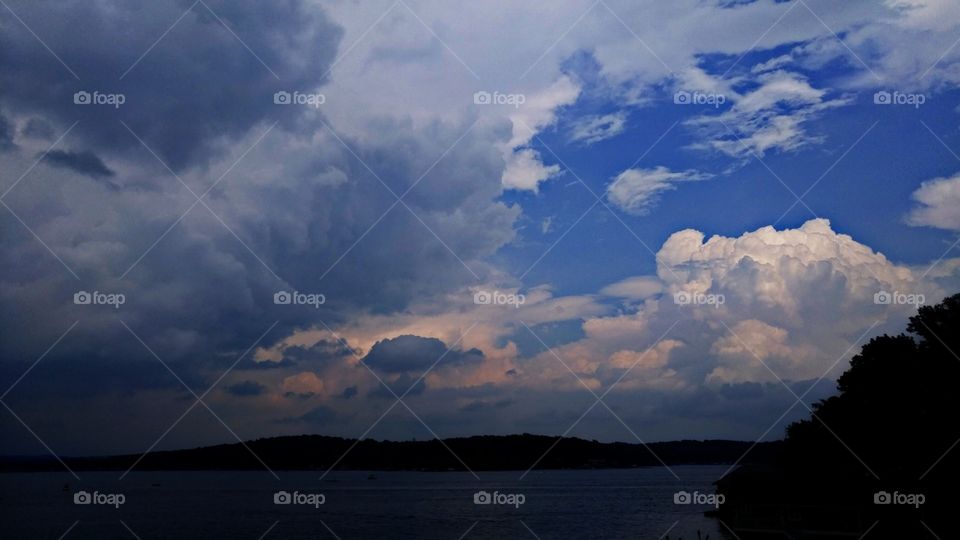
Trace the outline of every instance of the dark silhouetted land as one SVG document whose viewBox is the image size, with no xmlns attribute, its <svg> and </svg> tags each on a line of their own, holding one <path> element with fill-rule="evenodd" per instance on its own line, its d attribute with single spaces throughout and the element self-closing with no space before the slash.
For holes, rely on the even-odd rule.
<svg viewBox="0 0 960 540">
<path fill-rule="evenodd" d="M 718 488 L 727 498 L 718 515 L 736 529 L 742 539 L 752 538 L 750 531 L 789 531 L 793 538 L 807 538 L 810 531 L 844 532 L 855 538 L 869 530 L 868 538 L 957 538 L 958 525 L 953 515 L 960 496 L 960 295 L 951 296 L 938 305 L 921 307 L 908 323 L 906 334 L 875 337 L 852 359 L 850 367 L 838 380 L 838 394 L 813 405 L 811 418 L 789 425 L 781 457 L 770 464 L 745 466 L 718 482 Z"/>
<path fill-rule="evenodd" d="M 662 442 L 649 444 L 607 443 L 579 439 L 523 434 L 506 436 L 481 436 L 424 441 L 385 441 L 349 439 L 316 435 L 287 436 L 254 440 L 246 443 L 250 450 L 238 443 L 183 450 L 149 453 L 136 466 L 136 470 L 251 470 L 264 468 L 253 453 L 274 470 L 326 470 L 334 466 L 338 470 L 414 470 L 429 471 L 466 470 L 464 464 L 472 470 L 525 470 L 535 466 L 539 469 L 583 469 L 620 468 L 688 464 L 733 464 L 746 453 L 753 443 L 723 440 Z M 126 470 L 135 463 L 139 455 L 114 456 L 86 458 L 64 458 L 67 464 L 75 470 Z M 5 458 L 0 461 L 0 472 L 22 471 L 62 470 L 62 466 L 54 458 Z M 751 462 L 769 462 L 779 450 L 781 442 L 759 443 L 747 456 Z"/>
</svg>

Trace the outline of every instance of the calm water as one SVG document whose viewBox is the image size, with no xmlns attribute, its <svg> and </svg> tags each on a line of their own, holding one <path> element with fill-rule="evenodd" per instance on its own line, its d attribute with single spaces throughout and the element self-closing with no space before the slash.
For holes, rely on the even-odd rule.
<svg viewBox="0 0 960 540">
<path fill-rule="evenodd" d="M 671 538 L 695 539 L 697 529 L 715 539 L 723 538 L 718 522 L 702 515 L 707 506 L 673 504 L 675 491 L 713 493 L 712 482 L 726 471 L 726 466 L 675 466 L 679 482 L 664 468 L 586 471 L 537 471 L 519 481 L 520 472 L 479 472 L 480 481 L 467 473 L 377 472 L 372 480 L 366 472 L 336 472 L 321 480 L 316 472 L 278 472 L 279 481 L 266 472 L 133 472 L 121 481 L 118 472 L 79 472 L 80 482 L 65 473 L 0 474 L 0 539 L 61 539 L 87 539 L 236 539 L 409 538 L 442 539 L 562 538 L 659 539 L 669 530 Z M 273 503 L 275 491 L 297 492 L 303 502 L 307 494 L 323 494 L 323 505 Z M 126 498 L 118 508 L 104 504 L 74 505 L 74 492 L 97 493 L 103 503 L 114 493 Z M 502 501 L 518 502 L 504 496 L 517 493 L 524 498 L 522 505 L 473 503 L 475 492 L 498 493 Z"/>
</svg>

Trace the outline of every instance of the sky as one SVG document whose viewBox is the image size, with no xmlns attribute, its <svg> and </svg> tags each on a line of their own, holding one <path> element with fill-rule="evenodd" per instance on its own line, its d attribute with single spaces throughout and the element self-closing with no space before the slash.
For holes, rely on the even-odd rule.
<svg viewBox="0 0 960 540">
<path fill-rule="evenodd" d="M 861 344 L 883 333 L 900 333 L 916 308 L 960 291 L 960 4 L 947 0 L 564 1 L 543 6 L 502 0 L 461 4 L 436 0 L 354 1 L 159 0 L 154 2 L 3 0 L 0 12 L 0 282 L 0 388 L 2 453 L 68 455 L 138 453 L 303 433 L 382 439 L 415 439 L 523 432 L 631 442 L 689 439 L 773 440 L 826 395 Z"/>
</svg>

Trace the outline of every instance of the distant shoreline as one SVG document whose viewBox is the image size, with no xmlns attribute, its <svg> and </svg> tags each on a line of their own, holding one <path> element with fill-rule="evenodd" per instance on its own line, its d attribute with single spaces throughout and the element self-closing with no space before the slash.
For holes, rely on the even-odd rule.
<svg viewBox="0 0 960 540">
<path fill-rule="evenodd" d="M 63 457 L 63 461 L 71 470 L 88 471 L 237 471 L 270 469 L 288 471 L 342 470 L 380 472 L 399 471 L 506 471 L 536 469 L 555 470 L 622 469 L 667 465 L 731 465 L 735 463 L 767 463 L 775 459 L 783 445 L 781 441 L 755 443 L 744 441 L 716 440 L 687 440 L 651 443 L 603 443 L 576 438 L 523 434 L 500 436 L 479 436 L 423 441 L 391 441 L 361 440 L 315 435 L 284 436 L 190 449 L 97 457 Z M 53 456 L 0 456 L 0 473 L 58 471 L 65 467 Z"/>
</svg>

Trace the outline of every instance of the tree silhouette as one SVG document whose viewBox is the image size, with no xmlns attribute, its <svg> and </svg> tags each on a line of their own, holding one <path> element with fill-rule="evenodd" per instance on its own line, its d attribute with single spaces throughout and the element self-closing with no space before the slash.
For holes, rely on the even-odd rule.
<svg viewBox="0 0 960 540">
<path fill-rule="evenodd" d="M 952 514 L 959 499 L 957 481 L 960 477 L 960 357 L 960 294 L 947 298 L 937 305 L 921 307 L 909 321 L 906 334 L 878 336 L 863 346 L 837 382 L 838 394 L 813 405 L 811 417 L 789 425 L 780 461 L 769 467 L 745 466 L 718 482 L 718 489 L 727 495 L 727 503 L 718 514 L 745 529 L 762 521 L 772 527 L 793 530 L 853 530 L 863 534 L 873 523 L 869 538 L 920 538 L 937 529 L 946 535 L 956 528 Z M 921 506 L 875 504 L 874 495 L 881 492 L 923 494 L 926 502 Z"/>
<path fill-rule="evenodd" d="M 881 336 L 873 339 L 852 359 L 850 368 L 838 379 L 839 394 L 815 404 L 811 418 L 793 424 L 787 428 L 787 460 L 829 468 L 832 475 L 873 477 L 870 470 L 885 483 L 916 483 L 960 436 L 960 393 L 957 386 L 960 381 L 960 358 L 955 354 L 960 348 L 960 294 L 948 298 L 938 305 L 921 307 L 916 315 L 911 317 L 907 329 L 913 335 Z M 933 475 L 935 468 L 955 466 L 957 461 L 948 454 L 926 477 L 943 478 L 941 474 Z"/>
</svg>

